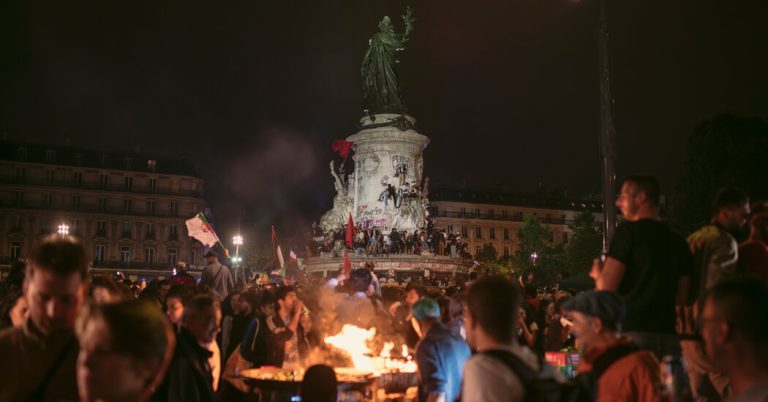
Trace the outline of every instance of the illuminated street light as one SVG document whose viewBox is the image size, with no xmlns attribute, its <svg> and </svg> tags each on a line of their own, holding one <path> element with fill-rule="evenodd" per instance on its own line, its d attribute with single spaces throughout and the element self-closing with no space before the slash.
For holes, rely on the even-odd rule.
<svg viewBox="0 0 768 402">
<path fill-rule="evenodd" d="M 58 234 L 63 236 L 64 235 L 68 235 L 69 233 L 69 226 L 63 223 L 58 226 Z"/>
<path fill-rule="evenodd" d="M 535 250 L 530 256 L 531 259 L 534 267 L 536 266 L 536 262 L 539 257 L 538 253 Z"/>
<path fill-rule="evenodd" d="M 237 246 L 239 246 L 243 244 L 243 237 L 240 235 L 235 235 L 233 238 L 233 244 Z"/>
</svg>

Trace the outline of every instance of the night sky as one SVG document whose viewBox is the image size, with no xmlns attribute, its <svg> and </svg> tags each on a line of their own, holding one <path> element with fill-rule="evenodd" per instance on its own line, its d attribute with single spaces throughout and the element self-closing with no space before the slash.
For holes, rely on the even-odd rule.
<svg viewBox="0 0 768 402">
<path fill-rule="evenodd" d="M 471 188 L 506 184 L 521 191 L 535 191 L 538 182 L 576 196 L 600 192 L 598 142 L 597 0 L 416 1 L 127 1 L 53 2 L 4 0 L 0 13 L 2 60 L 0 79 L 0 126 L 9 139 L 59 143 L 68 135 L 74 146 L 111 150 L 129 150 L 138 142 L 146 152 L 191 157 L 206 182 L 208 195 L 220 231 L 227 239 L 241 217 L 244 232 L 252 237 L 265 235 L 271 223 L 288 236 L 329 209 L 334 191 L 328 167 L 331 140 L 352 135 L 362 114 L 359 68 L 369 38 L 382 15 L 391 15 L 399 32 L 403 28 L 399 16 L 410 3 L 417 19 L 408 49 L 400 53 L 399 73 L 405 102 L 419 129 L 433 141 L 425 153 L 425 175 L 446 186 L 464 179 Z M 698 122 L 724 112 L 768 119 L 768 9 L 765 1 L 609 0 L 610 47 L 619 178 L 636 171 L 660 175 L 666 191 L 670 191 L 682 160 L 685 140 Z"/>
</svg>

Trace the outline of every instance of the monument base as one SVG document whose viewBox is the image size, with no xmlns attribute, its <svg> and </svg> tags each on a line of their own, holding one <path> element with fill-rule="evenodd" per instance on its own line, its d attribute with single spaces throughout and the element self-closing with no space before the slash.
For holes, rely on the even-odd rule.
<svg viewBox="0 0 768 402">
<path fill-rule="evenodd" d="M 442 256 L 412 255 L 399 254 L 382 257 L 350 254 L 350 259 L 353 269 L 365 267 L 365 263 L 372 263 L 379 278 L 387 278 L 381 281 L 382 285 L 394 285 L 403 282 L 402 278 L 409 277 L 414 280 L 419 277 L 435 281 L 440 280 L 446 283 L 453 281 L 458 275 L 467 276 L 473 262 Z M 344 264 L 344 257 L 313 257 L 303 260 L 304 273 L 331 278 L 334 277 Z"/>
</svg>

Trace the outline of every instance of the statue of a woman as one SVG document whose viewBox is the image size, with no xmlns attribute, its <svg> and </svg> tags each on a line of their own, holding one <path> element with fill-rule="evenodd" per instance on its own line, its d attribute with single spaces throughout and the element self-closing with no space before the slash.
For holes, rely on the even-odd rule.
<svg viewBox="0 0 768 402">
<path fill-rule="evenodd" d="M 369 46 L 364 57 L 361 69 L 363 84 L 363 94 L 364 106 L 366 114 L 387 113 L 400 113 L 404 112 L 397 75 L 395 67 L 396 63 L 395 53 L 404 49 L 403 45 L 408 40 L 413 28 L 414 20 L 411 9 L 407 8 L 405 13 L 402 17 L 406 30 L 401 34 L 395 33 L 390 19 L 387 15 L 378 23 L 379 31 L 372 36 L 369 41 Z"/>
</svg>

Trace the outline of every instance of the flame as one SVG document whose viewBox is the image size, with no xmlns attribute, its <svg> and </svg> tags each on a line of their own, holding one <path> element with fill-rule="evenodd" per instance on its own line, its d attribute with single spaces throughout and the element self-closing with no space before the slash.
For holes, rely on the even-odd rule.
<svg viewBox="0 0 768 402">
<path fill-rule="evenodd" d="M 347 353 L 354 364 L 354 369 L 378 375 L 387 372 L 416 372 L 417 368 L 415 363 L 408 354 L 408 349 L 406 345 L 402 345 L 402 358 L 393 358 L 392 351 L 396 345 L 392 342 L 386 342 L 378 356 L 375 356 L 372 351 L 368 346 L 374 338 L 376 331 L 374 328 L 368 330 L 347 324 L 342 329 L 340 333 L 325 338 L 325 342 L 330 345 Z"/>
</svg>

